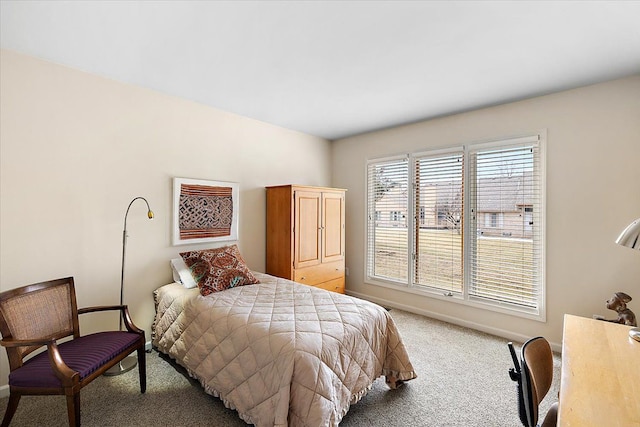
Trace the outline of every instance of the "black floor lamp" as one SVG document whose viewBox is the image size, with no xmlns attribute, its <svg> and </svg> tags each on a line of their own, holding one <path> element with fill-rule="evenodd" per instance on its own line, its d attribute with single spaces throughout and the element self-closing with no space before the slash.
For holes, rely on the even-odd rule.
<svg viewBox="0 0 640 427">
<path fill-rule="evenodd" d="M 120 305 L 123 305 L 124 274 L 125 268 L 125 258 L 127 238 L 127 217 L 132 204 L 138 199 L 142 200 L 146 203 L 148 210 L 147 215 L 149 219 L 153 219 L 154 215 L 146 199 L 142 197 L 135 197 L 129 204 L 125 214 L 124 221 L 122 245 L 121 283 L 120 296 Z M 133 369 L 137 363 L 136 357 L 131 356 L 122 360 L 119 364 L 115 365 L 104 373 L 104 375 L 111 376 L 119 375 Z M 119 330 L 122 330 L 123 318 L 120 314 Z"/>
</svg>

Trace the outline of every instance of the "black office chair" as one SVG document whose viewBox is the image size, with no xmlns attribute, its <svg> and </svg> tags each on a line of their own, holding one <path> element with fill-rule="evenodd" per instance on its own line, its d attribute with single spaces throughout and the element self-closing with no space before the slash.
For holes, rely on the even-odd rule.
<svg viewBox="0 0 640 427">
<path fill-rule="evenodd" d="M 539 417 L 539 405 L 550 389 L 553 377 L 553 355 L 548 341 L 542 337 L 538 337 L 528 340 L 521 349 L 521 361 L 518 360 L 513 344 L 509 341 L 508 345 L 515 368 L 509 368 L 509 375 L 512 380 L 517 382 L 519 416 L 522 423 L 525 427 L 536 427 Z M 549 427 L 557 425 L 557 413 L 558 403 L 556 402 L 550 407 L 540 427 Z"/>
</svg>

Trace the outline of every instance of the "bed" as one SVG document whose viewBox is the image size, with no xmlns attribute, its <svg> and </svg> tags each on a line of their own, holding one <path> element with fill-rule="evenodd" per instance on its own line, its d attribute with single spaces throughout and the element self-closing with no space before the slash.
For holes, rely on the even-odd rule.
<svg viewBox="0 0 640 427">
<path fill-rule="evenodd" d="M 178 283 L 162 286 L 154 292 L 156 312 L 152 333 L 153 347 L 174 359 L 202 384 L 206 392 L 220 398 L 228 408 L 234 409 L 245 422 L 259 426 L 337 426 L 351 405 L 363 397 L 378 377 L 385 376 L 389 388 L 395 388 L 403 382 L 417 377 L 392 318 L 385 309 L 373 303 L 252 271 L 260 283 L 229 288 L 203 297 L 196 287 L 189 289 Z"/>
</svg>

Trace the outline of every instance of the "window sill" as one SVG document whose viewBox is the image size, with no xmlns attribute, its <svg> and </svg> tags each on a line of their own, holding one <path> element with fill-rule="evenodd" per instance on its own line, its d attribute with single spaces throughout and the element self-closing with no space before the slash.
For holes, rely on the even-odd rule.
<svg viewBox="0 0 640 427">
<path fill-rule="evenodd" d="M 524 308 L 513 304 L 490 301 L 477 297 L 470 296 L 466 299 L 460 294 L 446 295 L 443 290 L 438 291 L 425 288 L 411 287 L 406 284 L 398 282 L 388 281 L 367 277 L 364 282 L 366 284 L 393 290 L 404 293 L 422 296 L 426 298 L 434 299 L 490 311 L 541 322 L 546 322 L 546 314 L 544 309 L 537 310 Z"/>
</svg>

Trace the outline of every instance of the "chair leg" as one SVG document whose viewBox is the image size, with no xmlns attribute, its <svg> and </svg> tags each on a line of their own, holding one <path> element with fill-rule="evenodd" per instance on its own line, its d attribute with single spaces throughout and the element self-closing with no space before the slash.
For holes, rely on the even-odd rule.
<svg viewBox="0 0 640 427">
<path fill-rule="evenodd" d="M 4 427 L 8 427 L 17 409 L 21 396 L 20 394 L 14 393 L 10 393 L 9 401 L 8 402 L 6 411 L 3 418 L 1 426 Z"/>
<path fill-rule="evenodd" d="M 68 417 L 69 427 L 78 427 L 81 425 L 80 420 L 80 393 L 79 391 L 74 394 L 66 396 L 67 404 Z"/>
<path fill-rule="evenodd" d="M 137 350 L 139 376 L 141 394 L 146 392 L 146 353 L 144 347 Z"/>
</svg>

